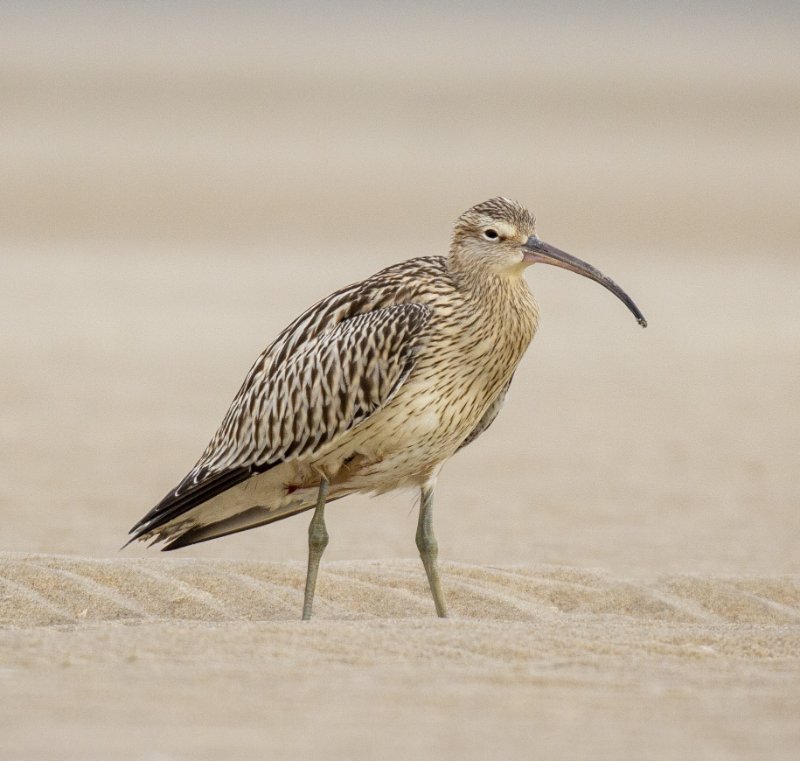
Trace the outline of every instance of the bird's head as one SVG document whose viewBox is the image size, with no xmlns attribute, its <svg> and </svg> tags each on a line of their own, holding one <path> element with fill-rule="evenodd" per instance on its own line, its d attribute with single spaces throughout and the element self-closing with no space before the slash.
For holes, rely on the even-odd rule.
<svg viewBox="0 0 800 761">
<path fill-rule="evenodd" d="M 521 277 L 526 268 L 535 263 L 546 263 L 566 269 L 594 280 L 612 292 L 626 305 L 643 327 L 647 325 L 645 318 L 632 300 L 615 282 L 587 263 L 540 240 L 536 233 L 535 216 L 517 202 L 501 197 L 497 197 L 476 205 L 465 212 L 458 218 L 454 229 L 450 255 L 451 261 L 456 268 L 478 275 L 491 275 L 499 277 Z"/>
</svg>

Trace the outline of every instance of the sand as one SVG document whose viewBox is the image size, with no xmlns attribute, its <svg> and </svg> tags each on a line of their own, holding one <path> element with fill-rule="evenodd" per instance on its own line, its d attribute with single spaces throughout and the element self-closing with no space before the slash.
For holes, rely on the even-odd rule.
<svg viewBox="0 0 800 761">
<path fill-rule="evenodd" d="M 9 758 L 45 756 L 57 745 L 59 758 L 206 758 L 237 757 L 424 758 L 549 757 L 625 757 L 780 758 L 800 740 L 797 718 L 797 681 L 800 652 L 800 581 L 787 579 L 667 576 L 645 583 L 619 579 L 604 572 L 552 566 L 496 567 L 446 563 L 443 569 L 453 617 L 445 622 L 431 618 L 431 602 L 416 561 L 335 562 L 325 566 L 314 623 L 297 622 L 304 572 L 301 564 L 211 560 L 95 560 L 61 556 L 5 555 L 0 562 L 4 659 L 3 688 L 8 696 L 4 745 Z M 34 725 L 48 728 L 31 738 Z"/>
<path fill-rule="evenodd" d="M 795 12 L 790 8 L 673 17 L 659 10 L 617 8 L 595 17 L 573 5 L 554 14 L 532 10 L 509 29 L 498 5 L 454 17 L 451 8 L 323 13 L 231 6 L 226 11 L 77 5 L 71 10 L 8 3 L 0 11 L 0 359 L 0 759 L 179 761 L 186 759 L 795 759 L 800 753 L 800 312 L 797 307 L 800 85 Z M 451 620 L 436 620 L 414 544 L 415 494 L 351 498 L 331 506 L 314 621 L 299 622 L 308 524 L 300 518 L 167 555 L 139 546 L 120 551 L 128 529 L 181 477 L 201 452 L 257 352 L 301 309 L 332 290 L 402 258 L 446 251 L 451 220 L 466 206 L 501 192 L 533 206 L 543 238 L 591 262 L 622 283 L 650 320 L 645 332 L 605 290 L 561 271 L 536 267 L 528 276 L 543 311 L 542 327 L 493 429 L 444 468 L 434 514 Z"/>
</svg>

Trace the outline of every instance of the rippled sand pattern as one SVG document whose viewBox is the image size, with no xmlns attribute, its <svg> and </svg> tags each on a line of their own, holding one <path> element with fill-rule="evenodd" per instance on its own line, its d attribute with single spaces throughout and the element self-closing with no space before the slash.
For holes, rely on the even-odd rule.
<svg viewBox="0 0 800 761">
<path fill-rule="evenodd" d="M 195 621 L 212 622 L 253 621 L 295 621 L 302 607 L 304 572 L 302 564 L 183 560 L 104 560 L 38 555 L 27 556 L 7 555 L 0 558 L 0 584 L 4 589 L 0 610 L 0 626 L 21 627 L 113 622 Z M 531 568 L 495 568 L 448 563 L 444 565 L 453 619 L 490 620 L 555 624 L 566 616 L 583 621 L 608 615 L 622 621 L 653 623 L 774 626 L 800 624 L 800 582 L 789 579 L 732 579 L 683 576 L 665 577 L 649 583 L 622 581 L 604 573 L 553 567 Z M 418 618 L 430 615 L 432 602 L 418 562 L 334 562 L 326 565 L 315 609 L 315 619 L 356 620 Z"/>
<path fill-rule="evenodd" d="M 55 740 L 64 745 L 57 758 L 211 759 L 232 751 L 256 758 L 262 748 L 294 758 L 485 758 L 486 746 L 505 757 L 519 753 L 594 758 L 636 757 L 646 741 L 647 757 L 782 758 L 800 739 L 796 715 L 800 669 L 800 580 L 669 576 L 644 583 L 615 578 L 607 573 L 549 566 L 504 568 L 445 563 L 443 570 L 453 618 L 436 620 L 419 562 L 328 562 L 320 579 L 315 621 L 299 622 L 304 567 L 300 564 L 194 560 L 100 560 L 63 556 L 4 554 L 0 559 L 0 646 L 6 654 L 0 684 L 6 698 L 4 740 L 11 758 L 46 757 Z M 23 729 L 38 718 L 47 721 L 47 732 L 33 738 Z M 143 736 L 137 726 L 156 727 Z"/>
</svg>

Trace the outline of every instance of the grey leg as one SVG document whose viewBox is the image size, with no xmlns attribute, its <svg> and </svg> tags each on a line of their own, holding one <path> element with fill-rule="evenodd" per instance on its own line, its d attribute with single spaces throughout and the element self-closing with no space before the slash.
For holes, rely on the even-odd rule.
<svg viewBox="0 0 800 761">
<path fill-rule="evenodd" d="M 302 620 L 309 620 L 311 616 L 314 595 L 320 559 L 328 543 L 329 538 L 324 519 L 324 509 L 329 489 L 329 481 L 323 477 L 320 483 L 316 508 L 309 526 L 309 548 L 308 567 L 302 616 Z"/>
<path fill-rule="evenodd" d="M 416 541 L 427 576 L 438 616 L 444 618 L 448 617 L 437 564 L 438 545 L 434 535 L 432 523 L 433 485 L 422 487 L 421 492 L 421 500 L 418 525 L 416 535 Z"/>
</svg>

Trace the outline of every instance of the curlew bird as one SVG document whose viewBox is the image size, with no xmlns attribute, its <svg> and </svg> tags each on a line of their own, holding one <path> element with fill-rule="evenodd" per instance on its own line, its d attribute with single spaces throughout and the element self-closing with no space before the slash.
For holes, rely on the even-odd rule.
<svg viewBox="0 0 800 761">
<path fill-rule="evenodd" d="M 171 550 L 260 526 L 315 508 L 309 528 L 309 554 L 302 619 L 310 618 L 319 563 L 328 541 L 324 512 L 326 503 L 357 492 L 381 493 L 410 486 L 421 491 L 416 541 L 439 617 L 447 615 L 437 564 L 438 549 L 432 526 L 434 485 L 445 462 L 490 427 L 502 405 L 514 373 L 537 328 L 539 310 L 522 274 L 533 263 L 551 264 L 591 278 L 615 294 L 644 327 L 647 322 L 630 297 L 611 280 L 590 265 L 538 239 L 532 214 L 516 202 L 496 197 L 469 209 L 457 220 L 448 257 L 420 257 L 396 264 L 324 298 L 293 321 L 256 360 L 211 442 L 189 474 L 131 529 L 131 540 L 165 541 L 164 550 Z"/>
</svg>

